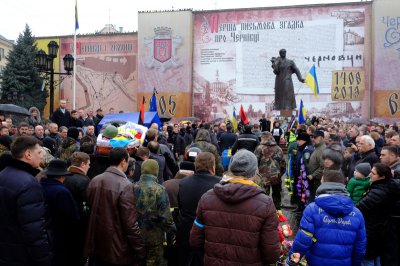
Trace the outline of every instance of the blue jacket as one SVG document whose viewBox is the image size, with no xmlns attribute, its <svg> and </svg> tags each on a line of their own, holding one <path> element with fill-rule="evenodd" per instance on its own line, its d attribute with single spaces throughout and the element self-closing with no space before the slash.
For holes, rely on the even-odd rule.
<svg viewBox="0 0 400 266">
<path fill-rule="evenodd" d="M 34 176 L 40 171 L 33 168 L 28 164 L 19 160 L 12 160 L 9 165 L 0 174 L 0 266 L 46 266 L 50 265 L 51 254 L 48 240 L 48 236 L 45 227 L 45 212 L 44 201 L 41 187 Z"/>
<path fill-rule="evenodd" d="M 354 207 L 353 201 L 347 196 L 339 194 L 320 194 L 315 201 L 307 206 L 303 214 L 300 224 L 300 228 L 297 234 L 290 252 L 289 256 L 293 253 L 300 253 L 301 257 L 305 255 L 309 265 L 316 265 L 320 266 L 327 265 L 343 266 L 352 265 L 360 265 L 364 257 L 366 246 L 366 235 L 364 219 L 360 211 Z M 330 184 L 341 186 L 345 189 L 343 185 L 336 183 L 323 183 L 320 188 L 324 188 Z"/>
</svg>

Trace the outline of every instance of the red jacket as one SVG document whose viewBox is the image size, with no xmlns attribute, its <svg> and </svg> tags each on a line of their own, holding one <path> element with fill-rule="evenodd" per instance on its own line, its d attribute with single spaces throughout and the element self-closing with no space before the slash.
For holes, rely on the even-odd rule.
<svg viewBox="0 0 400 266">
<path fill-rule="evenodd" d="M 264 194 L 262 190 L 258 187 L 244 184 L 227 184 L 218 184 L 212 189 L 202 196 L 197 209 L 197 217 L 191 231 L 190 239 L 190 243 L 193 247 L 204 248 L 205 253 L 204 260 L 204 265 L 262 265 L 274 263 L 279 259 L 280 246 L 278 232 L 278 221 L 274 205 L 270 197 Z"/>
</svg>

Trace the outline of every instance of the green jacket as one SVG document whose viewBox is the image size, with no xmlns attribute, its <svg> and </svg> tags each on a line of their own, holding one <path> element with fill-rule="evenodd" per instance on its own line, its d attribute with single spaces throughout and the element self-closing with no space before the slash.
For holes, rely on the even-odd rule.
<svg viewBox="0 0 400 266">
<path fill-rule="evenodd" d="M 168 195 L 164 187 L 157 183 L 157 177 L 149 174 L 142 174 L 139 181 L 135 184 L 134 193 L 136 200 L 136 206 L 138 214 L 138 223 L 141 231 L 145 246 L 155 247 L 156 246 L 162 246 L 165 241 L 165 232 L 169 240 L 175 239 L 176 228 L 170 211 L 170 205 Z"/>
<path fill-rule="evenodd" d="M 359 203 L 360 201 L 368 190 L 371 184 L 370 183 L 370 179 L 369 177 L 363 178 L 358 178 L 352 177 L 354 178 L 351 178 L 346 188 L 349 193 L 351 198 L 354 202 L 355 203 Z"/>
</svg>

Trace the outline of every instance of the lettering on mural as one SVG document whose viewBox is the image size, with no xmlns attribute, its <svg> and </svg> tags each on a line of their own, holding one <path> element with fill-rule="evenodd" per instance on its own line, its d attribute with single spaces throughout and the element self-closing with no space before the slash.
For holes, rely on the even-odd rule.
<svg viewBox="0 0 400 266">
<path fill-rule="evenodd" d="M 171 116 L 174 116 L 176 113 L 177 105 L 176 100 L 175 102 L 177 96 L 175 95 L 170 95 L 168 96 L 162 96 L 158 97 L 158 102 L 159 112 L 162 114 L 167 114 Z"/>
<path fill-rule="evenodd" d="M 304 22 L 300 20 L 290 21 L 279 21 L 257 22 L 244 22 L 239 24 L 231 23 L 218 23 L 218 15 L 211 15 L 209 19 L 203 16 L 203 22 L 201 28 L 202 38 L 203 42 L 208 42 L 212 40 L 208 34 L 210 32 L 215 33 L 214 38 L 214 42 L 218 43 L 223 42 L 252 42 L 257 43 L 260 39 L 260 32 L 253 32 L 249 33 L 245 31 L 254 31 L 273 30 L 277 29 L 282 30 L 293 30 L 297 29 L 304 28 Z M 224 33 L 230 33 L 231 33 L 227 35 Z"/>
<path fill-rule="evenodd" d="M 332 71 L 332 88 L 331 97 L 332 101 L 362 101 L 364 94 L 364 71 Z"/>
<path fill-rule="evenodd" d="M 305 60 L 308 62 L 312 62 L 317 63 L 318 67 L 320 67 L 320 63 L 322 62 L 329 61 L 347 61 L 351 62 L 351 66 L 354 66 L 354 61 L 357 61 L 362 62 L 363 58 L 361 54 L 354 55 L 350 54 L 348 55 L 334 55 L 320 56 L 322 55 L 316 56 L 312 56 L 305 57 Z"/>
<path fill-rule="evenodd" d="M 398 93 L 393 93 L 389 96 L 388 101 L 388 106 L 390 113 L 392 116 L 396 114 L 398 110 L 399 105 L 398 103 L 399 97 Z"/>
<path fill-rule="evenodd" d="M 385 16 L 387 17 L 382 17 L 382 22 L 386 27 L 384 46 L 386 48 L 390 48 L 394 46 L 395 45 L 400 44 L 400 16 L 396 17 Z M 400 46 L 395 49 L 399 52 L 400 52 Z"/>
</svg>

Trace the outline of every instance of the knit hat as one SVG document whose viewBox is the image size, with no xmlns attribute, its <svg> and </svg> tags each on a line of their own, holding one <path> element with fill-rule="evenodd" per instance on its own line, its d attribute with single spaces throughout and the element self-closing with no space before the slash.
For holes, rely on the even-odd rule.
<svg viewBox="0 0 400 266">
<path fill-rule="evenodd" d="M 158 176 L 159 168 L 158 162 L 156 160 L 152 159 L 148 159 L 143 162 L 141 166 L 141 174 L 150 174 L 156 176 Z"/>
<path fill-rule="evenodd" d="M 251 152 L 247 150 L 243 149 L 237 152 L 231 159 L 230 165 L 229 166 L 229 170 L 233 175 L 238 176 L 242 176 L 247 178 L 251 178 L 254 177 L 258 169 L 258 164 L 256 156 Z"/>
<path fill-rule="evenodd" d="M 78 139 L 79 134 L 79 130 L 75 127 L 70 127 L 69 129 L 68 127 L 67 136 L 76 140 Z"/>
<path fill-rule="evenodd" d="M 371 171 L 371 167 L 369 163 L 360 163 L 355 166 L 355 170 L 362 174 L 365 177 L 369 176 L 369 175 Z"/>
<path fill-rule="evenodd" d="M 310 137 L 307 133 L 303 132 L 299 133 L 296 139 L 298 140 L 302 140 L 308 142 L 310 142 Z"/>
</svg>

